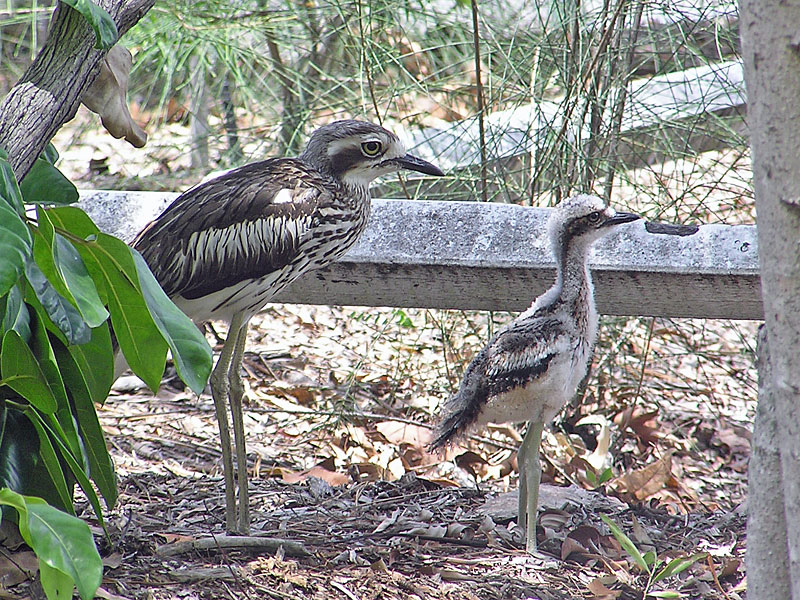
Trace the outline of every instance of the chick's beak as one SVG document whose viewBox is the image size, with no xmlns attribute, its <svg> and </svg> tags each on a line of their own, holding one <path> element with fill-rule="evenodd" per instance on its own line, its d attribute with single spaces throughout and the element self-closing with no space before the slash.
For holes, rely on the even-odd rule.
<svg viewBox="0 0 800 600">
<path fill-rule="evenodd" d="M 426 161 L 411 154 L 405 154 L 407 155 L 393 159 L 393 162 L 401 168 L 415 171 L 429 175 L 436 176 L 444 176 L 444 173 L 436 166 Z"/>
<path fill-rule="evenodd" d="M 614 215 L 606 219 L 603 223 L 602 227 L 617 225 L 630 222 L 641 219 L 642 217 L 636 213 L 620 212 L 616 212 Z"/>
</svg>

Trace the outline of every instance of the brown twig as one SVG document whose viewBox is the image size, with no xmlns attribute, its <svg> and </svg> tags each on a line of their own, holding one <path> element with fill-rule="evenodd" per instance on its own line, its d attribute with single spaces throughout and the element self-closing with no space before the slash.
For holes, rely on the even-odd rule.
<svg viewBox="0 0 800 600">
<path fill-rule="evenodd" d="M 156 548 L 156 554 L 162 557 L 169 557 L 196 551 L 209 551 L 223 549 L 236 549 L 275 552 L 281 547 L 287 556 L 305 557 L 312 555 L 302 543 L 279 538 L 252 536 L 231 536 L 224 535 L 164 544 Z"/>
<path fill-rule="evenodd" d="M 731 600 L 731 597 L 727 593 L 722 587 L 716 572 L 714 565 L 712 556 L 708 553 L 706 556 L 708 566 L 711 573 L 714 581 L 717 588 L 723 595 L 727 600 Z"/>
</svg>

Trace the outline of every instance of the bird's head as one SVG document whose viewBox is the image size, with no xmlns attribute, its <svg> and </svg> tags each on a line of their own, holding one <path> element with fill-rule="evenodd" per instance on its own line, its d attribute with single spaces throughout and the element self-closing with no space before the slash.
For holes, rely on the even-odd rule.
<svg viewBox="0 0 800 600">
<path fill-rule="evenodd" d="M 554 210 L 548 222 L 549 236 L 555 252 L 560 255 L 568 248 L 584 251 L 588 249 L 591 243 L 613 230 L 619 225 L 640 219 L 640 215 L 634 213 L 620 212 L 609 206 L 599 197 L 591 195 L 577 195 L 561 202 Z"/>
<path fill-rule="evenodd" d="M 376 178 L 403 169 L 417 171 L 429 175 L 442 176 L 443 172 L 432 164 L 408 153 L 396 135 L 377 125 L 367 122 L 352 120 L 340 120 L 323 126 L 314 131 L 301 158 L 323 172 L 332 176 L 348 185 L 366 187 Z"/>
</svg>

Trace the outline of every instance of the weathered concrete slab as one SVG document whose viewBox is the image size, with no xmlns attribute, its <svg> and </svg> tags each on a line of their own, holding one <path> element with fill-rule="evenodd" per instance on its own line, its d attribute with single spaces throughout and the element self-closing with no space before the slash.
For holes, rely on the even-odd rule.
<svg viewBox="0 0 800 600">
<path fill-rule="evenodd" d="M 629 143 L 635 140 L 637 135 L 651 131 L 653 127 L 676 123 L 692 117 L 729 113 L 733 110 L 743 112 L 746 105 L 746 98 L 742 63 L 736 59 L 631 81 L 628 85 L 628 97 L 623 110 L 620 135 Z M 488 114 L 485 120 L 485 134 L 488 157 L 490 161 L 515 157 L 546 146 L 545 139 L 561 131 L 566 108 L 559 102 L 542 101 Z M 472 117 L 454 123 L 447 129 L 428 128 L 411 134 L 407 144 L 416 154 L 433 161 L 446 171 L 462 169 L 479 164 L 481 155 L 478 117 Z M 590 139 L 590 131 L 573 131 L 571 123 L 566 134 L 571 139 Z M 612 120 L 610 113 L 603 118 L 604 123 Z"/>
<path fill-rule="evenodd" d="M 551 284 L 554 270 L 544 231 L 549 210 L 491 203 L 374 200 L 370 224 L 358 244 L 340 261 L 329 268 L 308 274 L 277 297 L 275 301 L 322 304 L 520 311 Z M 641 220 L 596 244 L 592 261 L 598 308 L 603 314 L 744 319 L 762 319 L 756 229 L 754 225 L 702 225 L 691 235 L 650 234 Z M 129 240 L 177 194 L 137 192 L 83 192 L 81 205 L 104 230 Z"/>
</svg>

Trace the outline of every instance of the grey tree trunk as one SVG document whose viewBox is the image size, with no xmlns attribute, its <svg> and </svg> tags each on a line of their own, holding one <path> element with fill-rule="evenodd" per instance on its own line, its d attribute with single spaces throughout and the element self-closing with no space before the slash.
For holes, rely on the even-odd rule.
<svg viewBox="0 0 800 600">
<path fill-rule="evenodd" d="M 749 511 L 747 543 L 748 598 L 791 598 L 791 583 L 788 565 L 788 550 L 782 477 L 781 458 L 776 407 L 771 388 L 771 375 L 768 338 L 766 326 L 759 328 L 758 351 L 759 397 L 748 476 L 748 503 Z"/>
<path fill-rule="evenodd" d="M 751 462 L 751 485 L 775 485 L 772 494 L 783 497 L 761 502 L 763 494 L 750 489 L 748 537 L 755 545 L 748 546 L 748 599 L 753 600 L 781 598 L 800 600 L 800 150 L 800 0 L 745 0 L 740 3 L 740 25 L 748 100 L 748 119 L 751 136 L 763 301 L 768 350 L 765 357 L 769 364 L 760 374 L 760 397 L 756 428 L 759 445 L 777 450 L 777 461 L 770 451 L 754 450 Z M 774 413 L 775 428 L 760 422 Z M 776 531 L 784 522 L 785 537 Z M 782 564 L 777 570 L 774 564 L 777 560 Z"/>
<path fill-rule="evenodd" d="M 47 40 L 31 66 L 0 104 L 0 144 L 8 153 L 10 162 L 18 179 L 22 179 L 57 130 L 66 122 L 74 117 L 84 92 L 97 75 L 100 63 L 107 51 L 95 49 L 95 35 L 81 15 L 64 3 L 59 3 L 50 25 Z M 94 0 L 114 18 L 121 36 L 133 26 L 153 5 L 156 0 Z"/>
</svg>

